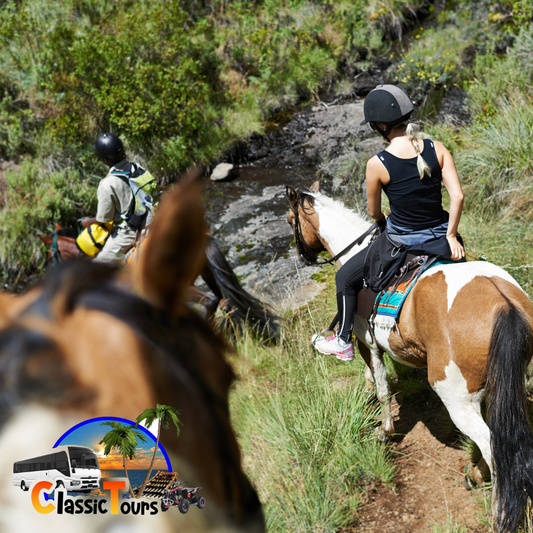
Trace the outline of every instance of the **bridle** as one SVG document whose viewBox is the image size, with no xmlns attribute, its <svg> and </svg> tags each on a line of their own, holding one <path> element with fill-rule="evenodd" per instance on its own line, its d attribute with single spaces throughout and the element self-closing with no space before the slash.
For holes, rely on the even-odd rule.
<svg viewBox="0 0 533 533">
<path fill-rule="evenodd" d="M 291 211 L 294 216 L 294 226 L 289 222 L 294 231 L 295 241 L 298 252 L 301 258 L 308 266 L 332 264 L 351 250 L 354 246 L 362 244 L 365 238 L 380 227 L 377 222 L 340 252 L 328 260 L 324 260 L 320 261 L 309 257 L 309 252 L 315 255 L 318 253 L 313 248 L 306 243 L 301 231 L 301 226 L 299 218 L 299 214 L 300 200 L 298 199 L 295 204 L 290 206 Z"/>
<path fill-rule="evenodd" d="M 54 266 L 56 266 L 59 264 L 63 263 L 64 261 L 61 255 L 57 242 L 58 236 L 56 231 L 54 234 L 52 243 L 50 248 L 51 256 L 52 257 Z"/>
</svg>

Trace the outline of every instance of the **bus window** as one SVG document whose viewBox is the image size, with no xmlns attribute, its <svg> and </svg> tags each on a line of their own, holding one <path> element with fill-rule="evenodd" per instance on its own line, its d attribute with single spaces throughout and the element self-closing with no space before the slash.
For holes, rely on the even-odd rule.
<svg viewBox="0 0 533 533">
<path fill-rule="evenodd" d="M 88 469 L 100 469 L 96 454 L 92 450 L 88 450 L 85 448 L 74 447 L 70 446 L 69 449 L 69 453 L 71 461 L 75 461 L 75 468 Z"/>
</svg>

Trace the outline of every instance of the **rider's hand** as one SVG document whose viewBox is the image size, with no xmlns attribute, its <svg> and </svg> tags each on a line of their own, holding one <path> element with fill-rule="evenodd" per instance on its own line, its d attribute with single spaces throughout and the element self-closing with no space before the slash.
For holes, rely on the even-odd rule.
<svg viewBox="0 0 533 533">
<path fill-rule="evenodd" d="M 452 236 L 446 236 L 451 250 L 451 259 L 455 261 L 459 260 L 465 257 L 465 252 L 463 246 L 458 242 L 456 235 Z"/>
<path fill-rule="evenodd" d="M 93 217 L 86 217 L 81 221 L 81 225 L 85 228 L 89 227 L 95 220 Z"/>
</svg>

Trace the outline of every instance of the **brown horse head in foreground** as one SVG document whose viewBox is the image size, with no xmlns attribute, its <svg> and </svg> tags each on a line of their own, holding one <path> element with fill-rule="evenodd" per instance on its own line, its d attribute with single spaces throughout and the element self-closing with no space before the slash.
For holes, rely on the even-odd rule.
<svg viewBox="0 0 533 533">
<path fill-rule="evenodd" d="M 205 258 L 205 235 L 199 183 L 186 180 L 163 204 L 154 222 L 151 237 L 139 261 L 120 272 L 104 266 L 84 261 L 71 261 L 54 270 L 40 287 L 21 297 L 0 294 L 0 466 L 4 475 L 0 483 L 0 503 L 8 511 L 0 514 L 0 530 L 5 531 L 63 531 L 69 528 L 84 532 L 121 530 L 170 532 L 177 531 L 264 531 L 264 525 L 259 500 L 242 470 L 239 450 L 229 419 L 228 394 L 234 375 L 222 356 L 225 346 L 204 321 L 192 313 L 185 304 L 185 294 Z M 91 418 L 113 416 L 134 420 L 142 411 L 158 403 L 180 408 L 183 425 L 179 438 L 171 431 L 162 432 L 161 440 L 179 477 L 201 487 L 207 502 L 206 509 L 182 515 L 172 511 L 151 516 L 113 515 L 70 516 L 40 515 L 32 509 L 29 495 L 12 486 L 11 474 L 14 461 L 47 453 L 59 436 L 77 423 Z"/>
<path fill-rule="evenodd" d="M 476 261 L 467 263 L 441 264 L 425 271 L 407 297 L 395 326 L 375 324 L 374 335 L 370 334 L 367 321 L 358 315 L 355 320 L 354 329 L 359 350 L 372 374 L 378 397 L 384 407 L 383 429 L 385 433 L 394 433 L 394 427 L 390 403 L 391 399 L 383 357 L 385 351 L 396 361 L 412 367 L 427 367 L 429 383 L 442 400 L 456 426 L 477 444 L 484 458 L 479 468 L 488 466 L 492 474 L 493 490 L 493 510 L 499 531 L 516 531 L 527 507 L 528 499 L 533 502 L 533 435 L 529 424 L 525 383 L 525 372 L 533 354 L 533 306 L 527 295 L 505 270 L 487 262 Z M 360 215 L 346 208 L 343 204 L 320 193 L 316 183 L 312 190 L 295 190 L 287 186 L 287 197 L 291 207 L 287 221 L 295 228 L 297 219 L 302 251 L 313 259 L 326 248 L 334 257 L 371 226 Z M 487 422 L 483 419 L 481 405 L 487 397 Z M 343 263 L 361 248 L 357 246 L 339 261 Z"/>
</svg>

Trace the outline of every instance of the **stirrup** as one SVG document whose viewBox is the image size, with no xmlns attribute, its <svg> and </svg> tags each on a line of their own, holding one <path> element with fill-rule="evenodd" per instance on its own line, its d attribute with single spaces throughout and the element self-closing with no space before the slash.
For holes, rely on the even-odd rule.
<svg viewBox="0 0 533 533">
<path fill-rule="evenodd" d="M 321 337 L 322 337 L 324 333 L 328 332 L 332 332 L 336 337 L 336 333 L 334 329 L 328 327 L 324 329 L 314 336 L 313 345 L 316 345 L 317 340 Z"/>
</svg>

